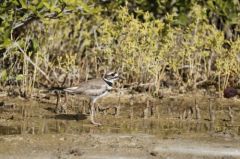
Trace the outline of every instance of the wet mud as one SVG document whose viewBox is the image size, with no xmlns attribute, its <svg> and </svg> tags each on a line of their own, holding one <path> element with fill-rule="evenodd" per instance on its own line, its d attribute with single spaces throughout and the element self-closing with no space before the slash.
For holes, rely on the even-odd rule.
<svg viewBox="0 0 240 159">
<path fill-rule="evenodd" d="M 0 97 L 0 140 L 0 158 L 105 158 L 171 158 L 175 159 L 182 158 L 240 158 L 240 100 L 236 99 L 228 99 L 218 98 L 196 93 L 183 95 L 168 96 L 161 99 L 153 98 L 147 94 L 121 94 L 113 93 L 97 102 L 98 112 L 95 119 L 103 124 L 101 127 L 90 125 L 87 101 L 77 96 L 70 96 L 67 105 L 66 113 L 58 114 L 54 113 L 56 97 L 52 96 L 48 99 L 41 99 L 35 100 L 5 97 Z"/>
</svg>

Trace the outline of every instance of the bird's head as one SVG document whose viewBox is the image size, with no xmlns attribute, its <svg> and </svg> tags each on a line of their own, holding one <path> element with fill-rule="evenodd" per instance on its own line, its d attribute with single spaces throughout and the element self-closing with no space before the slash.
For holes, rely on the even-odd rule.
<svg viewBox="0 0 240 159">
<path fill-rule="evenodd" d="M 103 78 L 108 81 L 110 82 L 114 82 L 114 81 L 119 79 L 122 77 L 120 76 L 119 75 L 117 72 L 109 72 L 105 74 Z"/>
</svg>

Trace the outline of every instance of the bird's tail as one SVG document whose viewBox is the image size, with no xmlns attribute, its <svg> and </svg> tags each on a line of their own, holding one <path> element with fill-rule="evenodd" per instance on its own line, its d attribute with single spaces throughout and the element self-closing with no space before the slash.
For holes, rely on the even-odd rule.
<svg viewBox="0 0 240 159">
<path fill-rule="evenodd" d="M 76 91 L 78 87 L 71 87 L 67 88 L 64 88 L 63 91 L 65 92 L 72 93 L 76 93 Z"/>
<path fill-rule="evenodd" d="M 67 88 L 65 87 L 53 87 L 49 89 L 48 90 L 48 91 L 56 93 L 64 93 L 65 91 L 63 90 Z"/>
</svg>

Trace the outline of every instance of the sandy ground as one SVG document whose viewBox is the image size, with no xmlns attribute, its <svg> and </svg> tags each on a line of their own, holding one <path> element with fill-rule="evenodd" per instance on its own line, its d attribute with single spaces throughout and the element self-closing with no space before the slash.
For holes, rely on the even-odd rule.
<svg viewBox="0 0 240 159">
<path fill-rule="evenodd" d="M 0 152 L 0 158 L 4 159 L 75 159 L 81 158 L 82 159 L 148 159 L 157 158 L 182 159 L 189 158 L 200 159 L 225 158 L 227 159 L 240 158 L 240 143 L 236 140 L 226 140 L 224 141 L 217 139 L 210 141 L 206 138 L 190 139 L 173 138 L 169 139 L 160 139 L 153 135 L 141 134 L 64 134 L 45 134 L 43 135 L 24 135 L 2 136 L 0 139 L 1 143 Z"/>
</svg>

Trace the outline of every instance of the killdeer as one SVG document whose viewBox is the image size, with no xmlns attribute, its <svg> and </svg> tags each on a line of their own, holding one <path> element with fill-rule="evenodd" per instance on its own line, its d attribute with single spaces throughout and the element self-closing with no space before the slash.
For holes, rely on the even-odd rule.
<svg viewBox="0 0 240 159">
<path fill-rule="evenodd" d="M 106 74 L 101 78 L 95 79 L 90 80 L 80 84 L 80 86 L 75 87 L 71 87 L 63 89 L 64 92 L 66 93 L 73 94 L 77 94 L 86 96 L 90 98 L 90 120 L 92 124 L 97 125 L 102 125 L 99 123 L 95 122 L 94 118 L 95 114 L 95 102 L 100 98 L 104 96 L 108 93 L 108 91 L 112 89 L 113 83 L 120 78 L 122 78 L 115 72 L 110 72 Z"/>
</svg>

